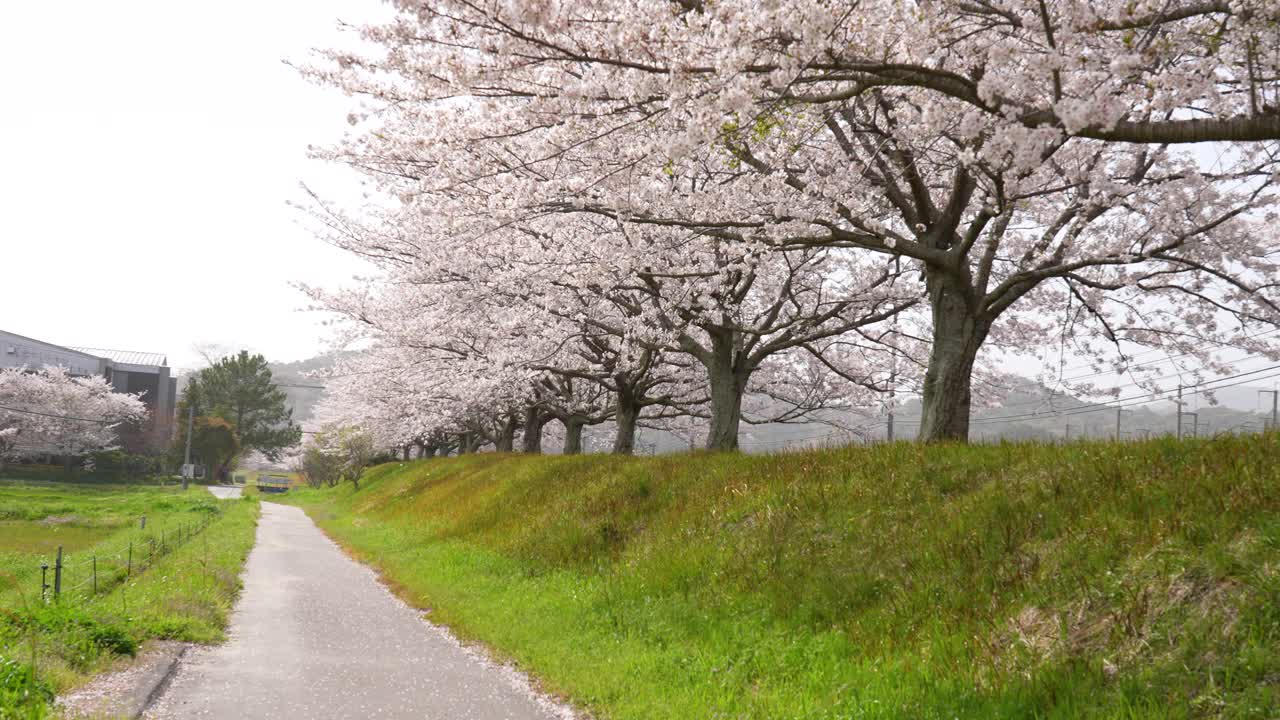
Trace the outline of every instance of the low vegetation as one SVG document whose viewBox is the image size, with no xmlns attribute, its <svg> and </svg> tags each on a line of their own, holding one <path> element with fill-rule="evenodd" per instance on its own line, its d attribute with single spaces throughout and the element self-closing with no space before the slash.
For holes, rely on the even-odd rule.
<svg viewBox="0 0 1280 720">
<path fill-rule="evenodd" d="M 114 485 L 24 484 L 0 481 L 0 718 L 42 717 L 57 694 L 136 653 L 148 639 L 167 639 L 207 642 L 220 640 L 239 587 L 239 572 L 252 544 L 258 509 L 256 501 L 218 502 L 204 490 Z M 61 595 L 54 596 L 54 567 L 59 546 L 64 554 Z M 42 563 L 47 567 L 47 588 L 42 588 Z"/>
<path fill-rule="evenodd" d="M 379 567 L 401 593 L 465 636 L 483 641 L 537 676 L 545 687 L 607 718 L 1274 718 L 1280 699 L 1280 434 L 1179 442 L 1167 439 L 1131 444 L 952 446 L 891 445 L 766 456 L 699 454 L 653 458 L 480 455 L 377 466 L 358 485 L 290 493 L 331 535 Z"/>
<path fill-rule="evenodd" d="M 149 484 L 160 485 L 178 482 L 173 476 L 165 473 L 162 460 L 150 456 L 132 455 L 111 451 L 94 454 L 90 463 L 78 462 L 69 469 L 61 465 L 5 463 L 0 469 L 0 482 L 25 481 L 32 484 L 69 483 L 77 485 L 96 484 Z"/>
</svg>

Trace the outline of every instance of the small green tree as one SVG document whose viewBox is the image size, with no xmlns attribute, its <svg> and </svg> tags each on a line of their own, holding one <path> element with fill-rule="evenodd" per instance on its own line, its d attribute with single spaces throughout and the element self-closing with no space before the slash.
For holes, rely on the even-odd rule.
<svg viewBox="0 0 1280 720">
<path fill-rule="evenodd" d="M 220 417 L 201 416 L 195 419 L 191 440 L 192 452 L 200 458 L 213 475 L 212 480 L 221 480 L 226 474 L 232 462 L 241 449 L 242 445 L 232 425 Z"/>
<path fill-rule="evenodd" d="M 360 476 L 376 455 L 373 441 L 368 435 L 357 428 L 328 426 L 316 434 L 304 450 L 296 469 L 312 487 L 335 486 L 344 479 L 350 480 L 358 491 Z"/>
<path fill-rule="evenodd" d="M 354 428 L 345 428 L 339 432 L 337 440 L 339 450 L 343 463 L 343 475 L 351 481 L 357 490 L 359 489 L 359 479 L 375 452 L 372 440 L 366 433 Z"/>
<path fill-rule="evenodd" d="M 229 355 L 196 373 L 185 388 L 180 408 L 184 414 L 188 406 L 194 406 L 196 415 L 220 417 L 232 426 L 243 450 L 258 450 L 273 461 L 278 460 L 282 450 L 297 445 L 301 437 L 301 428 L 292 421 L 292 412 L 286 404 L 286 395 L 274 382 L 270 368 L 262 354 L 251 355 L 243 350 L 235 355 Z"/>
<path fill-rule="evenodd" d="M 309 486 L 315 488 L 336 486 L 342 476 L 342 460 L 337 454 L 317 445 L 313 444 L 306 447 L 300 456 L 294 469 L 302 476 Z"/>
</svg>

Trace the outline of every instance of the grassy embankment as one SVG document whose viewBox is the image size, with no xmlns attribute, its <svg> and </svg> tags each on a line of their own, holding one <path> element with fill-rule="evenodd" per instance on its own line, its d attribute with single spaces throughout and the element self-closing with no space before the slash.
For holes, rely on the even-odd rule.
<svg viewBox="0 0 1280 720">
<path fill-rule="evenodd" d="M 381 569 L 400 592 L 466 637 L 482 640 L 538 677 L 546 687 L 606 718 L 1274 718 L 1280 716 L 1280 433 L 1264 437 L 1110 444 L 921 447 L 909 444 L 767 456 L 698 454 L 654 458 L 477 456 L 382 465 L 368 472 L 359 489 L 292 491 L 290 501 L 301 505 L 334 537 Z"/>
<path fill-rule="evenodd" d="M 239 587 L 239 572 L 252 545 L 258 510 L 257 502 L 216 501 L 206 490 L 112 485 L 25 484 L 0 481 L 0 717 L 42 717 L 54 696 L 134 654 L 143 642 L 155 638 L 208 642 L 220 640 Z M 65 553 L 62 595 L 57 601 L 41 602 L 41 563 L 49 564 L 48 583 L 52 586 L 54 557 L 60 545 Z M 97 587 L 94 593 L 93 566 L 97 563 Z M 146 529 L 139 527 L 145 514 Z"/>
</svg>

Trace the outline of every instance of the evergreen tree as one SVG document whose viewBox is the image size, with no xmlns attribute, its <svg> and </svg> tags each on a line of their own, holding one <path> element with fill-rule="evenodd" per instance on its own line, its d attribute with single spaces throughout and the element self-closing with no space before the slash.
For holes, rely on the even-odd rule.
<svg viewBox="0 0 1280 720">
<path fill-rule="evenodd" d="M 301 428 L 292 421 L 292 411 L 286 404 L 286 394 L 274 382 L 270 368 L 262 354 L 252 355 L 242 349 L 238 354 L 225 357 L 194 375 L 185 389 L 182 404 L 184 413 L 188 405 L 194 405 L 196 415 L 220 417 L 233 427 L 243 451 L 256 450 L 276 461 L 283 449 L 297 445 L 301 437 Z"/>
</svg>

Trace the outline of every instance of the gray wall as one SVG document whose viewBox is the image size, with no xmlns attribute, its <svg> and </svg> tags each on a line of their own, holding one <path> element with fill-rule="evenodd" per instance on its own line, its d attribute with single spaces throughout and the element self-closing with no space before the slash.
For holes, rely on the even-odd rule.
<svg viewBox="0 0 1280 720">
<path fill-rule="evenodd" d="M 46 366 L 66 366 L 73 374 L 105 376 L 108 366 L 108 360 L 59 346 L 0 330 L 0 368 L 17 367 L 26 366 L 35 369 Z"/>
</svg>

